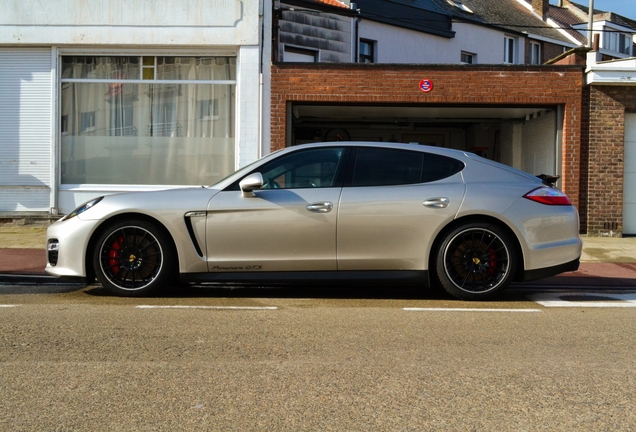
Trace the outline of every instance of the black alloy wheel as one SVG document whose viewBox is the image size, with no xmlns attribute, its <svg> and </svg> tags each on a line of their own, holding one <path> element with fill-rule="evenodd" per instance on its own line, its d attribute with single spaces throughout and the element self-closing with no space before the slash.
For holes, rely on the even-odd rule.
<svg viewBox="0 0 636 432">
<path fill-rule="evenodd" d="M 507 234 L 495 225 L 486 223 L 472 223 L 458 227 L 449 233 L 438 250 L 436 265 L 437 276 L 444 289 L 455 297 L 466 300 L 479 300 L 488 298 L 506 288 L 512 280 L 516 267 L 516 252 Z"/>
<path fill-rule="evenodd" d="M 129 296 L 145 295 L 162 287 L 170 280 L 173 258 L 173 254 L 170 244 L 164 234 L 154 224 L 141 220 L 132 220 L 118 223 L 108 228 L 99 239 L 94 255 L 93 262 L 97 278 L 105 288 L 118 295 Z"/>
</svg>

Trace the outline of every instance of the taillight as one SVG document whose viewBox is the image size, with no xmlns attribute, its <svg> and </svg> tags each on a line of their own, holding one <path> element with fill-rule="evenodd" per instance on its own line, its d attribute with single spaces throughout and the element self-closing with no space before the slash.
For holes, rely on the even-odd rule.
<svg viewBox="0 0 636 432">
<path fill-rule="evenodd" d="M 524 195 L 523 197 L 532 201 L 547 205 L 572 205 L 570 200 L 567 195 L 560 190 L 548 187 L 539 187 Z"/>
</svg>

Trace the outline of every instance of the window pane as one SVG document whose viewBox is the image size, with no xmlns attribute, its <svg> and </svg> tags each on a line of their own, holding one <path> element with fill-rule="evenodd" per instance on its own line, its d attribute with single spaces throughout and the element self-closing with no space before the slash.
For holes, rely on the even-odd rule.
<svg viewBox="0 0 636 432">
<path fill-rule="evenodd" d="M 163 185 L 210 185 L 234 171 L 234 117 L 235 85 L 156 84 L 96 83 L 62 83 L 62 117 L 66 118 L 61 144 L 62 184 L 138 184 Z"/>
<path fill-rule="evenodd" d="M 422 182 L 431 182 L 443 179 L 451 176 L 462 170 L 464 168 L 464 164 L 460 161 L 447 157 L 435 154 L 423 153 L 423 163 Z"/>
<path fill-rule="evenodd" d="M 374 50 L 375 42 L 370 40 L 362 39 L 361 38 L 359 46 L 359 62 L 364 63 L 375 63 L 375 55 Z"/>
<path fill-rule="evenodd" d="M 236 59 L 232 57 L 157 57 L 157 80 L 234 80 L 236 76 Z"/>
<path fill-rule="evenodd" d="M 381 186 L 407 184 L 416 183 L 420 182 L 422 166 L 422 153 L 402 150 L 373 148 L 358 148 L 357 155 L 352 186 Z"/>
<path fill-rule="evenodd" d="M 105 56 L 66 56 L 62 58 L 62 79 L 139 79 L 140 73 L 139 57 Z"/>
<path fill-rule="evenodd" d="M 263 189 L 277 189 L 330 187 L 334 186 L 334 179 L 343 154 L 343 148 L 329 148 L 323 149 L 307 150 L 291 154 L 287 156 L 279 158 L 263 167 L 261 171 L 264 181 Z"/>
</svg>

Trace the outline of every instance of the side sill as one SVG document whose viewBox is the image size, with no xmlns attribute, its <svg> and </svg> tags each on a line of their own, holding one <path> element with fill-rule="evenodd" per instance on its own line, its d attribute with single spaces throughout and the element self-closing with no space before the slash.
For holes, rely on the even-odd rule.
<svg viewBox="0 0 636 432">
<path fill-rule="evenodd" d="M 524 272 L 522 282 L 532 281 L 549 277 L 557 275 L 561 273 L 574 271 L 578 270 L 580 263 L 580 259 L 577 259 L 570 262 L 552 267 L 543 268 L 541 269 L 529 270 Z"/>
<path fill-rule="evenodd" d="M 284 272 L 248 272 L 204 273 L 185 273 L 180 275 L 180 281 L 185 282 L 226 282 L 263 283 L 319 283 L 329 281 L 343 281 L 357 283 L 379 283 L 388 281 L 421 284 L 425 287 L 429 286 L 428 271 L 405 270 L 403 271 L 350 271 Z"/>
</svg>

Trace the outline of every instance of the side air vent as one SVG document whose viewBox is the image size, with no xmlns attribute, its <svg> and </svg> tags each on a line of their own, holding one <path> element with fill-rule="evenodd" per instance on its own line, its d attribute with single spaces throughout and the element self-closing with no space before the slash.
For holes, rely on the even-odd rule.
<svg viewBox="0 0 636 432">
<path fill-rule="evenodd" d="M 193 211 L 185 214 L 184 218 L 186 227 L 192 243 L 197 253 L 201 257 L 203 257 L 203 253 L 196 236 L 193 227 L 192 222 L 192 218 L 199 217 L 204 217 L 208 214 L 204 211 Z"/>
</svg>

